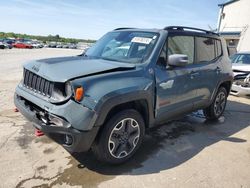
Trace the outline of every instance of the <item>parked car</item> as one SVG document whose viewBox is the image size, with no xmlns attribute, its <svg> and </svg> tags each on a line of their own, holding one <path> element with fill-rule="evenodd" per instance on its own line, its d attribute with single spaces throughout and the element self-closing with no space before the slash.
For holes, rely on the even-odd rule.
<svg viewBox="0 0 250 188">
<path fill-rule="evenodd" d="M 69 48 L 72 49 L 77 49 L 77 45 L 75 44 L 69 44 Z"/>
<path fill-rule="evenodd" d="M 61 47 L 64 48 L 69 48 L 69 45 L 67 44 L 65 44 Z"/>
<path fill-rule="evenodd" d="M 5 46 L 5 48 L 12 49 L 13 48 L 12 44 L 10 44 L 5 42 L 3 43 Z"/>
<path fill-rule="evenodd" d="M 16 88 L 14 100 L 16 106 L 23 115 L 34 124 L 35 128 L 42 131 L 70 152 L 78 152 L 87 151 L 91 148 L 98 159 L 110 163 L 118 164 L 124 162 L 134 155 L 142 143 L 145 130 L 180 116 L 203 108 L 206 119 L 217 119 L 223 114 L 233 79 L 233 75 L 225 41 L 216 34 L 209 31 L 193 28 L 176 26 L 160 29 L 135 29 L 127 28 L 117 29 L 106 34 L 81 56 L 45 59 L 34 61 L 24 65 L 24 75 L 23 80 Z M 127 53 L 117 53 L 123 45 Z"/>
<path fill-rule="evenodd" d="M 24 42 L 18 42 L 14 44 L 13 43 L 13 47 L 18 48 L 22 48 L 31 49 L 34 47 L 32 45 Z"/>
<path fill-rule="evenodd" d="M 229 92 L 233 95 L 240 96 L 250 96 L 250 52 L 241 52 L 243 53 L 238 53 L 234 55 L 231 57 L 232 63 L 232 67 L 234 74 L 234 81 L 232 85 L 231 92 Z"/>
<path fill-rule="evenodd" d="M 57 48 L 61 48 L 64 47 L 60 44 L 59 44 L 55 47 Z"/>
<path fill-rule="evenodd" d="M 6 46 L 5 45 L 3 42 L 0 42 L 0 49 L 5 49 Z"/>
<path fill-rule="evenodd" d="M 57 47 L 57 43 L 56 42 L 53 42 L 49 43 L 48 47 L 52 48 L 56 48 Z"/>
<path fill-rule="evenodd" d="M 37 42 L 34 42 L 30 44 L 34 47 L 32 48 L 43 48 L 45 46 L 41 43 Z"/>
<path fill-rule="evenodd" d="M 1 44 L 2 46 L 0 48 L 4 49 L 5 48 L 10 49 L 14 46 L 12 46 L 13 41 L 9 39 L 0 39 Z"/>
</svg>

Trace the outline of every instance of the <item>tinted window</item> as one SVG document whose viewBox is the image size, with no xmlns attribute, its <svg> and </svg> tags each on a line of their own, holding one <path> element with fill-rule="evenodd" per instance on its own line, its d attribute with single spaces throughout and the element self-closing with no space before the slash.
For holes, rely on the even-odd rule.
<svg viewBox="0 0 250 188">
<path fill-rule="evenodd" d="M 198 63 L 202 62 L 206 62 L 211 61 L 216 58 L 215 51 L 215 40 L 211 38 L 200 37 L 196 37 L 196 59 Z"/>
<path fill-rule="evenodd" d="M 175 54 L 184 54 L 188 56 L 188 60 L 189 60 L 188 64 L 192 64 L 194 60 L 194 37 L 188 36 L 173 36 L 168 38 L 168 55 Z"/>
</svg>

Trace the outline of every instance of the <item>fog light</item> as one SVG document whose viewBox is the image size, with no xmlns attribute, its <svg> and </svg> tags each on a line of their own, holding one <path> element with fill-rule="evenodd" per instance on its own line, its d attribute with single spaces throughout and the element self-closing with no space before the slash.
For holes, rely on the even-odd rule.
<svg viewBox="0 0 250 188">
<path fill-rule="evenodd" d="M 50 122 L 50 123 L 52 126 L 56 126 L 69 128 L 71 125 L 66 121 L 56 116 L 52 115 L 49 116 Z"/>
</svg>

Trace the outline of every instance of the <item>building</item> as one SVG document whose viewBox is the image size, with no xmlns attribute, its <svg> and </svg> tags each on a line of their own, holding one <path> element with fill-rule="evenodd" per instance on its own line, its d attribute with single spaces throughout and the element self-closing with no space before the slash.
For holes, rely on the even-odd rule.
<svg viewBox="0 0 250 188">
<path fill-rule="evenodd" d="M 231 53 L 235 53 L 236 49 L 239 52 L 246 51 L 250 51 L 250 0 L 230 0 L 225 3 L 221 4 L 219 4 L 220 9 L 219 13 L 217 30 L 226 40 L 228 46 Z"/>
</svg>

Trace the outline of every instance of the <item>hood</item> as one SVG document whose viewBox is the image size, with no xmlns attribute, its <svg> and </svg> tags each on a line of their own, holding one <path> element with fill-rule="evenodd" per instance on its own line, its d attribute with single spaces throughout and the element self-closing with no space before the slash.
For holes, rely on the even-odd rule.
<svg viewBox="0 0 250 188">
<path fill-rule="evenodd" d="M 74 56 L 72 57 L 63 57 L 44 59 L 39 60 L 30 62 L 24 65 L 24 68 L 48 80 L 56 82 L 65 82 L 72 79 L 86 76 L 96 74 L 100 74 L 108 72 L 125 70 L 134 69 L 135 65 L 131 64 L 112 61 L 105 60 L 101 59 L 90 59 L 85 57 L 79 56 Z"/>
<path fill-rule="evenodd" d="M 242 64 L 236 64 L 232 63 L 232 67 L 234 74 L 234 76 L 243 74 L 247 74 L 250 73 L 250 65 Z"/>
<path fill-rule="evenodd" d="M 236 64 L 232 63 L 232 69 L 238 71 L 246 72 L 250 72 L 250 63 L 249 65 L 245 64 Z"/>
</svg>

